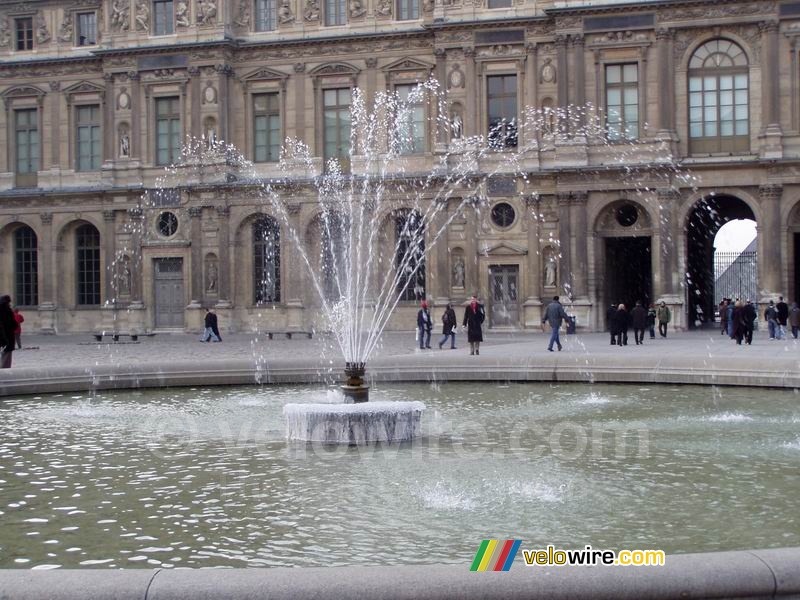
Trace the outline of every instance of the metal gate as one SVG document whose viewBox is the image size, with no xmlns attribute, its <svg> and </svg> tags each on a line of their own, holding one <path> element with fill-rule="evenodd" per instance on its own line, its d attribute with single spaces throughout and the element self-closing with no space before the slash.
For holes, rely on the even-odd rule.
<svg viewBox="0 0 800 600">
<path fill-rule="evenodd" d="M 746 300 L 750 299 L 755 301 L 757 297 L 757 280 L 758 276 L 757 261 L 757 251 L 748 249 L 740 253 L 734 252 L 714 252 L 714 298 L 717 305 L 725 298 Z"/>
<path fill-rule="evenodd" d="M 519 267 L 515 265 L 490 266 L 490 323 L 490 327 L 507 326 L 517 326 L 519 321 L 518 288 L 518 277 Z"/>
<path fill-rule="evenodd" d="M 155 328 L 183 328 L 185 303 L 182 264 L 182 258 L 160 258 L 154 260 L 155 308 Z"/>
</svg>

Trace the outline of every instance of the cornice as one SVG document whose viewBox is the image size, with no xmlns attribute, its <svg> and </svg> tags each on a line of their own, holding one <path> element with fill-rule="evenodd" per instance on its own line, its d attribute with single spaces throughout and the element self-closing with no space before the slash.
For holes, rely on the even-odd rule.
<svg viewBox="0 0 800 600">
<path fill-rule="evenodd" d="M 595 5 L 589 6 L 554 8 L 548 8 L 544 9 L 545 14 L 554 16 L 573 15 L 594 15 L 624 12 L 655 12 L 668 7 L 700 7 L 729 6 L 739 4 L 748 4 L 747 0 L 740 2 L 733 0 L 656 0 L 645 2 L 637 2 L 633 1 L 599 6 Z"/>
<path fill-rule="evenodd" d="M 540 23 L 548 23 L 552 21 L 550 17 L 538 15 L 533 15 L 529 16 L 497 19 L 450 21 L 423 25 L 424 30 L 435 32 L 459 30 L 494 29 L 528 25 Z"/>
</svg>

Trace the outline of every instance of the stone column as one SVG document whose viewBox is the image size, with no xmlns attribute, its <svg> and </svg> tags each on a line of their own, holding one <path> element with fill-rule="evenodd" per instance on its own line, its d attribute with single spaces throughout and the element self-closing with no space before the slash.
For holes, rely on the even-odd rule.
<svg viewBox="0 0 800 600">
<path fill-rule="evenodd" d="M 676 280 L 678 276 L 677 265 L 677 239 L 672 237 L 673 225 L 672 215 L 674 207 L 681 199 L 681 194 L 672 188 L 657 189 L 657 196 L 659 208 L 659 221 L 657 227 L 658 244 L 652 248 L 652 252 L 658 252 L 659 259 L 658 266 L 658 272 L 654 278 L 654 299 L 674 296 L 678 285 Z"/>
<path fill-rule="evenodd" d="M 527 83 L 525 91 L 526 96 L 521 104 L 539 109 L 538 86 L 538 48 L 536 42 L 526 44 L 525 48 L 527 53 L 525 65 L 526 79 Z M 529 124 L 528 130 L 524 132 L 525 136 L 522 144 L 526 145 L 534 142 L 538 134 L 537 127 L 533 124 Z"/>
<path fill-rule="evenodd" d="M 658 52 L 657 79 L 658 137 L 662 139 L 674 139 L 675 134 L 673 99 L 674 75 L 672 68 L 672 58 L 674 34 L 674 29 L 662 28 L 656 31 L 657 46 Z"/>
<path fill-rule="evenodd" d="M 430 231 L 432 241 L 435 240 L 434 251 L 430 257 L 435 258 L 435 269 L 431 271 L 432 277 L 428 280 L 433 283 L 432 290 L 434 302 L 437 306 L 444 306 L 449 302 L 451 277 L 449 259 L 447 222 L 448 216 L 448 200 L 444 198 L 436 198 L 437 208 L 434 220 L 433 227 Z M 439 239 L 434 238 L 439 233 Z"/>
<path fill-rule="evenodd" d="M 525 326 L 534 327 L 539 327 L 541 315 L 541 299 L 540 294 L 542 285 L 540 243 L 540 198 L 536 195 L 530 195 L 525 197 L 526 210 L 525 215 L 527 230 L 528 265 L 527 276 L 527 295 L 523 307 L 525 316 L 524 321 Z"/>
<path fill-rule="evenodd" d="M 368 110 L 372 110 L 374 100 L 377 89 L 377 73 L 376 71 L 378 60 L 376 56 L 370 56 L 365 59 L 366 71 L 365 75 L 366 89 L 365 88 L 366 95 L 365 102 Z"/>
<path fill-rule="evenodd" d="M 556 35 L 555 40 L 555 45 L 557 53 L 557 100 L 556 105 L 559 110 L 559 127 L 562 128 L 566 126 L 566 122 L 563 113 L 569 104 L 568 85 L 569 80 L 568 77 L 567 35 Z"/>
<path fill-rule="evenodd" d="M 217 113 L 218 117 L 218 134 L 217 136 L 219 140 L 229 140 L 230 122 L 229 124 L 230 114 L 229 106 L 230 104 L 229 98 L 230 98 L 229 88 L 230 78 L 233 73 L 232 66 L 225 64 L 216 65 L 218 76 L 218 109 Z"/>
<path fill-rule="evenodd" d="M 37 255 L 40 285 L 39 290 L 39 303 L 40 333 L 54 334 L 56 330 L 55 325 L 55 315 L 56 303 L 54 294 L 55 266 L 56 255 L 55 248 L 52 238 L 52 212 L 43 212 L 39 214 L 42 224 L 38 241 L 38 251 Z"/>
<path fill-rule="evenodd" d="M 578 114 L 574 117 L 579 127 L 585 125 L 585 106 L 586 102 L 585 95 L 585 70 L 586 72 L 584 45 L 584 36 L 581 34 L 574 34 L 570 36 L 571 38 L 571 43 L 574 49 L 573 60 L 575 93 L 574 98 L 575 106 Z"/>
<path fill-rule="evenodd" d="M 116 233 L 115 229 L 116 211 L 112 209 L 103 210 L 103 217 L 105 225 L 103 234 L 105 258 L 105 286 L 104 284 L 105 305 L 115 305 L 117 300 L 117 290 L 115 285 L 116 267 Z"/>
<path fill-rule="evenodd" d="M 113 74 L 109 73 L 104 73 L 103 78 L 105 82 L 105 87 L 103 111 L 103 143 L 102 156 L 103 162 L 112 162 L 116 155 L 114 148 L 114 95 Z"/>
<path fill-rule="evenodd" d="M 761 250 L 758 260 L 759 274 L 759 282 L 758 289 L 763 295 L 762 302 L 777 298 L 781 293 L 781 271 L 782 267 L 781 244 L 781 224 L 780 207 L 783 188 L 781 184 L 769 184 L 758 187 L 763 218 L 759 226 L 759 235 Z"/>
<path fill-rule="evenodd" d="M 304 78 L 305 67 L 305 63 L 295 63 L 294 68 L 295 77 L 294 75 L 295 125 L 295 130 L 292 135 L 300 139 L 305 139 L 305 103 L 306 99 L 305 88 L 305 76 Z M 318 156 L 323 154 L 316 148 Z"/>
<path fill-rule="evenodd" d="M 191 263 L 192 261 L 190 304 L 188 308 L 200 307 L 205 294 L 204 295 L 203 275 L 205 267 L 203 258 L 202 229 L 201 231 L 202 219 L 202 207 L 196 206 L 191 206 L 188 211 L 190 216 L 191 254 Z"/>
<path fill-rule="evenodd" d="M 478 216 L 471 203 L 467 201 L 463 207 L 465 218 L 465 241 L 464 245 L 465 265 L 465 294 L 468 298 L 473 294 L 480 294 L 480 285 L 478 269 L 479 264 L 478 257 L 477 230 L 477 222 Z"/>
<path fill-rule="evenodd" d="M 568 293 L 571 297 L 574 293 L 572 266 L 570 247 L 571 243 L 570 206 L 572 197 L 570 193 L 557 193 L 558 213 L 558 224 L 560 257 L 558 270 L 560 289 L 561 293 Z"/>
<path fill-rule="evenodd" d="M 761 58 L 762 64 L 762 114 L 763 142 L 760 154 L 762 158 L 774 159 L 783 157 L 781 137 L 782 133 L 780 118 L 780 105 L 779 42 L 778 38 L 779 24 L 778 20 L 768 20 L 760 23 L 759 27 L 761 34 L 763 50 Z"/>
<path fill-rule="evenodd" d="M 465 58 L 465 90 L 475 90 L 475 92 L 466 94 L 466 101 L 465 112 L 463 120 L 464 132 L 465 137 L 476 135 L 479 133 L 479 129 L 480 119 L 478 113 L 477 99 L 480 88 L 476 73 L 475 51 L 475 47 L 465 47 L 463 50 Z"/>
<path fill-rule="evenodd" d="M 51 138 L 50 145 L 50 150 L 49 165 L 45 165 L 46 160 L 42 160 L 40 170 L 47 168 L 60 169 L 61 131 L 60 112 L 61 96 L 58 92 L 62 89 L 60 80 L 55 80 L 50 82 L 49 86 L 52 93 L 49 98 L 50 108 L 50 118 L 51 122 L 50 133 Z M 40 149 L 40 154 L 44 159 L 46 156 L 43 151 L 44 143 Z M 40 140 L 44 141 L 44 136 L 40 135 Z M 68 157 L 64 157 L 66 162 Z"/>
<path fill-rule="evenodd" d="M 298 202 L 292 202 L 286 206 L 290 226 L 295 232 L 296 240 L 291 240 L 287 231 L 286 239 L 289 243 L 281 243 L 281 249 L 287 250 L 285 259 L 282 263 L 286 266 L 285 273 L 282 277 L 282 296 L 287 307 L 287 326 L 291 329 L 300 329 L 303 325 L 303 304 L 302 291 L 304 268 L 299 247 L 305 247 L 305 232 L 301 226 L 301 213 L 302 205 Z"/>
<path fill-rule="evenodd" d="M 190 80 L 189 88 L 191 97 L 190 106 L 190 114 L 188 117 L 189 126 L 187 129 L 188 133 L 195 138 L 199 138 L 203 134 L 201 112 L 201 79 L 200 77 L 201 69 L 195 66 L 191 66 L 186 70 L 191 79 Z"/>
<path fill-rule="evenodd" d="M 218 218 L 218 225 L 219 263 L 218 276 L 219 298 L 217 305 L 218 308 L 226 309 L 231 307 L 231 291 L 230 286 L 231 278 L 230 273 L 234 265 L 230 257 L 229 228 L 230 207 L 221 205 L 216 207 Z"/>
<path fill-rule="evenodd" d="M 142 144 L 141 127 L 142 129 L 141 115 L 142 99 L 140 79 L 138 72 L 132 71 L 127 74 L 131 83 L 131 138 L 130 157 L 143 160 L 145 155 L 142 148 Z"/>
<path fill-rule="evenodd" d="M 438 96 L 434 98 L 432 109 L 433 113 L 433 121 L 435 129 L 435 144 L 443 150 L 443 146 L 447 145 L 449 141 L 449 115 L 447 111 L 447 92 L 446 69 L 446 48 L 434 48 L 436 64 L 434 72 L 439 85 Z M 440 110 L 445 112 L 440 115 Z"/>
<path fill-rule="evenodd" d="M 588 264 L 588 240 L 592 238 L 587 229 L 587 208 L 588 194 L 584 192 L 573 192 L 571 196 L 570 212 L 572 225 L 570 234 L 573 241 L 574 251 L 572 255 L 573 281 L 573 286 L 572 294 L 574 299 L 588 300 L 587 268 Z"/>
<path fill-rule="evenodd" d="M 143 308 L 143 257 L 142 244 L 143 222 L 143 210 L 138 207 L 128 209 L 128 217 L 130 222 L 131 234 L 131 251 L 132 255 L 131 274 L 132 281 L 131 288 L 131 307 Z"/>
</svg>

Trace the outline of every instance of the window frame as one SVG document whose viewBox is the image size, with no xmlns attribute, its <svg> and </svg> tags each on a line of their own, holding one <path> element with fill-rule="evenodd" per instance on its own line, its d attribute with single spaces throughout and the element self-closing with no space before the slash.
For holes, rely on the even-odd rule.
<svg viewBox="0 0 800 600">
<path fill-rule="evenodd" d="M 93 46 L 97 45 L 98 34 L 97 11 L 77 11 L 74 13 L 75 33 L 74 46 L 79 47 Z M 81 16 L 92 16 L 94 23 L 93 32 L 94 34 L 93 41 L 85 43 L 80 43 L 82 30 L 81 25 Z"/>
<path fill-rule="evenodd" d="M 619 143 L 641 139 L 642 127 L 642 109 L 641 102 L 642 96 L 641 87 L 641 66 L 638 60 L 603 62 L 603 91 L 606 135 L 609 142 Z M 636 89 L 636 133 L 632 137 L 626 133 L 630 126 L 629 122 L 626 118 L 625 107 L 625 89 Z M 609 119 L 610 114 L 609 103 L 609 92 L 613 90 L 620 90 L 620 104 L 619 133 L 612 137 Z M 634 66 L 636 70 L 636 81 L 632 83 L 625 80 L 625 66 Z M 616 83 L 609 83 L 608 76 L 609 68 L 620 68 L 620 81 Z"/>
<path fill-rule="evenodd" d="M 519 121 L 520 99 L 520 74 L 517 72 L 501 72 L 487 72 L 484 78 L 486 109 L 485 107 L 486 123 L 485 129 L 488 143 L 494 149 L 498 151 L 506 151 L 513 150 L 519 147 L 519 140 L 520 128 Z M 516 114 L 513 121 L 505 126 L 503 135 L 504 139 L 502 145 L 496 144 L 492 142 L 492 99 L 504 101 L 503 100 L 510 97 L 511 93 L 504 91 L 499 95 L 493 96 L 490 91 L 490 80 L 497 78 L 508 78 L 513 76 L 515 84 L 513 93 L 514 97 L 515 109 Z M 508 126 L 509 124 L 514 126 L 513 144 L 509 143 L 508 132 Z M 503 120 L 507 117 L 501 117 Z"/>
<path fill-rule="evenodd" d="M 275 304 L 280 304 L 283 292 L 281 282 L 282 277 L 281 258 L 281 227 L 277 219 L 269 215 L 261 215 L 251 224 L 251 248 L 253 263 L 252 279 L 253 285 L 252 296 L 253 306 L 261 306 Z M 263 292 L 264 264 L 267 258 L 268 240 L 264 239 L 257 239 L 257 232 L 261 227 L 272 228 L 275 234 L 271 244 L 273 254 L 274 276 L 275 284 L 273 297 L 267 301 L 259 294 Z"/>
<path fill-rule="evenodd" d="M 34 229 L 26 224 L 14 230 L 13 235 L 14 269 L 14 301 L 16 305 L 24 307 L 34 307 L 39 305 L 38 286 L 38 237 Z M 33 245 L 20 246 L 20 235 L 22 231 L 31 233 L 26 242 L 33 241 Z M 21 263 L 24 268 L 20 269 Z"/>
<path fill-rule="evenodd" d="M 395 233 L 394 238 L 395 245 L 393 249 L 394 254 L 392 263 L 397 281 L 394 293 L 399 295 L 399 302 L 416 302 L 427 297 L 427 258 L 426 229 L 423 216 L 418 210 L 408 209 L 402 209 L 391 215 Z M 407 278 L 403 275 L 398 275 L 397 270 L 404 257 L 408 252 L 408 241 L 404 242 L 401 237 L 406 227 L 406 222 L 412 213 L 416 213 L 420 223 L 415 227 L 415 232 L 421 230 L 421 265 L 417 269 L 414 275 L 415 281 L 410 281 L 406 284 Z M 414 290 L 416 286 L 411 284 L 422 282 L 422 298 L 418 298 Z M 410 235 L 404 236 L 413 239 Z"/>
<path fill-rule="evenodd" d="M 400 21 L 408 21 L 419 20 L 421 17 L 420 4 L 419 0 L 396 0 L 395 7 L 396 13 L 395 20 Z M 405 12 L 407 16 L 403 16 Z"/>
<path fill-rule="evenodd" d="M 76 172 L 94 172 L 100 170 L 103 160 L 103 132 L 102 127 L 103 123 L 102 104 L 98 102 L 85 102 L 74 106 L 74 115 L 73 120 L 74 124 L 74 168 Z M 82 168 L 80 163 L 81 159 L 80 148 L 80 131 L 82 127 L 89 127 L 91 136 L 92 130 L 96 130 L 97 134 L 97 138 L 96 142 L 97 147 L 97 167 L 91 166 L 88 168 Z M 81 123 L 80 118 L 81 109 L 92 108 L 96 108 L 96 119 L 84 124 Z M 96 143 L 91 140 L 92 144 Z"/>
<path fill-rule="evenodd" d="M 353 86 L 332 85 L 321 88 L 322 146 L 322 153 L 323 163 L 326 169 L 330 158 L 337 158 L 343 173 L 350 172 L 352 120 L 348 120 L 349 124 L 348 133 L 346 137 L 346 145 L 347 151 L 345 157 L 338 153 L 330 156 L 327 154 L 328 138 L 328 130 L 325 123 L 326 113 L 329 108 L 336 111 L 336 120 L 337 146 L 341 150 L 343 142 L 341 134 L 342 129 L 341 124 L 340 115 L 346 107 L 348 115 L 351 115 Z M 337 103 L 330 106 L 326 105 L 326 96 L 328 92 L 336 92 L 337 96 Z M 347 89 L 349 96 L 349 100 L 347 105 L 339 104 L 339 93 Z"/>
<path fill-rule="evenodd" d="M 35 48 L 34 41 L 33 27 L 34 27 L 34 15 L 21 15 L 13 17 L 14 25 L 14 43 L 15 51 L 20 52 L 26 52 L 31 51 Z M 20 24 L 25 21 L 29 22 L 30 27 L 23 30 L 23 37 L 20 39 Z M 21 41 L 25 47 L 20 48 Z"/>
<path fill-rule="evenodd" d="M 421 143 L 419 149 L 415 144 L 410 151 L 404 151 L 398 152 L 399 155 L 406 156 L 416 156 L 425 154 L 428 150 L 429 146 L 428 117 L 428 107 L 430 100 L 426 93 L 426 99 L 414 104 L 409 104 L 409 106 L 422 111 L 422 115 L 420 123 L 420 129 L 422 134 Z M 410 93 L 419 86 L 419 82 L 397 82 L 392 84 L 392 88 L 395 94 L 401 95 L 397 89 L 408 88 L 408 93 Z M 417 124 L 416 118 L 413 118 L 411 124 Z"/>
<path fill-rule="evenodd" d="M 174 0 L 151 0 L 151 7 L 152 14 L 151 19 L 151 36 L 160 36 L 175 35 L 175 4 Z M 159 12 L 167 12 L 164 10 L 159 10 L 163 5 L 170 5 L 171 8 L 170 15 L 164 14 L 164 19 L 163 24 L 168 26 L 168 31 L 159 31 Z"/>
<path fill-rule="evenodd" d="M 40 112 L 38 107 L 30 106 L 22 106 L 13 109 L 13 170 L 16 180 L 16 187 L 36 187 L 38 170 L 41 170 L 42 150 L 42 137 L 40 125 Z M 29 136 L 27 147 L 27 170 L 20 170 L 20 150 L 19 137 L 21 132 L 28 132 Z M 20 113 L 28 113 L 32 116 L 24 127 L 20 125 Z M 36 157 L 32 156 L 30 149 L 34 145 L 36 149 Z M 35 138 L 35 144 L 31 144 L 31 140 Z"/>
<path fill-rule="evenodd" d="M 93 223 L 83 223 L 74 230 L 75 256 L 75 301 L 77 307 L 99 307 L 102 303 L 102 270 L 101 237 L 98 229 Z M 96 245 L 81 244 L 84 232 L 92 231 L 92 239 L 96 239 Z M 83 302 L 88 299 L 93 302 Z M 92 254 L 87 258 L 86 253 Z"/>
<path fill-rule="evenodd" d="M 278 18 L 277 14 L 278 10 L 278 0 L 253 0 L 253 28 L 254 32 L 272 32 L 278 30 Z M 271 21 L 272 27 L 260 28 L 259 14 L 267 15 L 267 11 L 259 11 L 259 3 L 268 4 L 272 4 L 269 14 Z"/>
<path fill-rule="evenodd" d="M 154 152 L 153 159 L 153 165 L 159 167 L 168 166 L 180 163 L 180 158 L 183 136 L 182 101 L 182 96 L 179 94 L 165 94 L 153 97 L 153 116 L 154 114 L 153 147 Z M 177 121 L 177 130 L 178 139 L 176 148 L 170 147 L 168 150 L 170 157 L 167 162 L 161 162 L 159 155 L 159 129 L 158 125 L 160 120 L 167 120 L 170 124 L 170 140 L 175 134 L 171 124 Z M 159 114 L 159 104 L 168 100 L 176 102 L 176 111 L 169 113 L 163 117 Z"/>
<path fill-rule="evenodd" d="M 348 0 L 325 0 L 322 2 L 323 10 L 323 17 L 322 22 L 324 27 L 329 27 L 346 26 L 348 23 Z M 336 11 L 334 12 L 330 10 L 331 5 L 335 5 Z"/>
<path fill-rule="evenodd" d="M 282 94 L 279 90 L 269 89 L 264 90 L 255 90 L 249 94 L 250 98 L 249 102 L 251 111 L 250 120 L 252 127 L 252 152 L 253 162 L 259 164 L 279 162 L 283 139 L 282 100 Z M 265 117 L 267 121 L 266 133 L 267 137 L 266 142 L 266 159 L 260 160 L 258 154 L 259 141 L 258 137 L 257 120 L 260 117 Z M 277 155 L 271 157 L 270 149 L 274 145 L 270 143 L 270 132 L 275 130 L 270 128 L 269 124 L 272 117 L 277 118 L 278 127 L 277 130 Z M 263 96 L 267 99 L 267 108 L 263 111 L 256 110 L 256 99 Z M 274 98 L 274 109 L 269 107 L 270 98 Z"/>
<path fill-rule="evenodd" d="M 487 9 L 504 9 L 513 8 L 513 0 L 487 0 Z M 502 1 L 502 6 L 492 5 L 498 3 Z"/>
</svg>

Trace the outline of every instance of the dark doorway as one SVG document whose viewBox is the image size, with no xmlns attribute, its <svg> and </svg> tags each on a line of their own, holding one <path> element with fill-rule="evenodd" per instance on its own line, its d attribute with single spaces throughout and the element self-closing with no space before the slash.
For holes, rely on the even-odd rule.
<svg viewBox="0 0 800 600">
<path fill-rule="evenodd" d="M 755 216 L 749 206 L 743 201 L 735 197 L 726 195 L 713 195 L 697 202 L 689 217 L 687 225 L 687 252 L 686 297 L 688 313 L 688 324 L 690 328 L 698 328 L 715 321 L 716 302 L 715 293 L 715 259 L 714 240 L 721 227 L 731 220 L 740 219 L 747 219 L 755 221 Z"/>
<path fill-rule="evenodd" d="M 490 327 L 516 327 L 519 322 L 518 283 L 519 267 L 515 265 L 490 266 L 490 297 L 491 301 L 490 310 Z"/>
<path fill-rule="evenodd" d="M 605 253 L 606 257 L 605 280 L 605 309 L 612 305 L 624 304 L 629 311 L 634 305 L 636 301 L 640 301 L 647 307 L 652 301 L 652 272 L 651 239 L 648 235 L 641 237 L 618 237 L 606 238 Z"/>
</svg>

